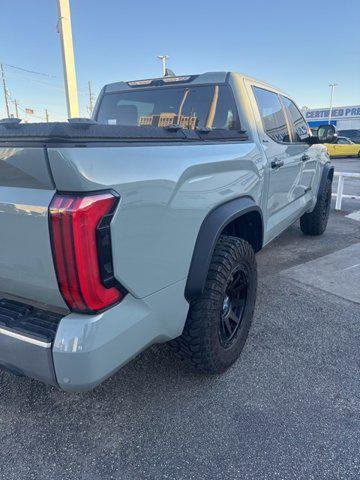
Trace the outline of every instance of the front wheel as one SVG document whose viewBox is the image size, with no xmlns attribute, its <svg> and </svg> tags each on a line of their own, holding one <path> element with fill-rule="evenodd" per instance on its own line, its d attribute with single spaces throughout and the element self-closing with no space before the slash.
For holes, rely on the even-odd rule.
<svg viewBox="0 0 360 480">
<path fill-rule="evenodd" d="M 319 193 L 315 207 L 312 212 L 303 214 L 300 219 L 300 225 L 301 229 L 304 234 L 309 235 L 315 236 L 323 234 L 326 229 L 330 212 L 331 201 L 332 185 L 332 179 L 327 177 L 325 185 L 321 188 L 323 189 Z"/>
<path fill-rule="evenodd" d="M 203 294 L 196 300 L 191 303 L 187 320 L 182 335 L 169 343 L 184 358 L 200 371 L 208 373 L 221 373 L 233 364 L 239 356 L 243 348 L 248 335 L 252 320 L 255 305 L 257 285 L 257 270 L 254 252 L 250 244 L 244 240 L 229 236 L 221 236 L 216 246 L 210 266 Z"/>
</svg>

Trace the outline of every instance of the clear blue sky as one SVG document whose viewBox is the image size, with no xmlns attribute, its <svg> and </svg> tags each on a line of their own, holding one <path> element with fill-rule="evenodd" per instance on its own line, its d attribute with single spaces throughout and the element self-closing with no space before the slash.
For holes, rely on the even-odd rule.
<svg viewBox="0 0 360 480">
<path fill-rule="evenodd" d="M 71 0 L 73 32 L 81 113 L 86 116 L 87 82 L 91 80 L 96 95 L 103 84 L 115 81 L 159 76 L 161 69 L 160 61 L 156 59 L 156 54 L 167 53 L 170 57 L 169 66 L 178 74 L 197 73 L 220 70 L 235 70 L 254 76 L 280 87 L 293 96 L 300 106 L 327 106 L 329 101 L 329 81 L 338 82 L 335 98 L 335 105 L 360 104 L 360 0 L 299 1 L 267 0 L 224 0 L 220 1 L 202 0 L 155 0 Z M 48 108 L 52 120 L 65 118 L 66 114 L 59 38 L 56 30 L 57 18 L 57 0 L 24 0 L 8 1 L 2 0 L 0 23 L 0 62 L 46 73 L 53 77 L 38 76 L 5 67 L 10 93 L 24 107 L 33 108 L 38 116 L 44 116 L 44 107 Z M 4 97 L 0 94 L 0 118 L 5 116 Z"/>
</svg>

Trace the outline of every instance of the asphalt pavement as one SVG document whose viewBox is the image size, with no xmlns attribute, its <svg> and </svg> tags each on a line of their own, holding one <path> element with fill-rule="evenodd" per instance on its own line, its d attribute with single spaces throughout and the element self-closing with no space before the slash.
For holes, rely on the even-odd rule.
<svg viewBox="0 0 360 480">
<path fill-rule="evenodd" d="M 0 373 L 0 479 L 68 480 L 217 479 L 359 480 L 360 476 L 360 303 L 344 298 L 342 289 L 337 289 L 337 272 L 333 273 L 332 292 L 327 291 L 320 282 L 308 285 L 297 269 L 301 265 L 320 278 L 324 261 L 334 262 L 334 255 L 339 255 L 339 270 L 354 266 L 355 271 L 349 282 L 359 282 L 353 250 L 360 246 L 360 222 L 347 218 L 346 213 L 332 211 L 326 233 L 320 237 L 304 237 L 297 224 L 290 228 L 257 256 L 259 271 L 259 286 L 256 312 L 249 339 L 239 361 L 222 376 L 201 376 L 181 361 L 164 345 L 152 347 L 91 393 L 69 394 L 27 378 L 16 377 L 6 372 Z"/>
</svg>

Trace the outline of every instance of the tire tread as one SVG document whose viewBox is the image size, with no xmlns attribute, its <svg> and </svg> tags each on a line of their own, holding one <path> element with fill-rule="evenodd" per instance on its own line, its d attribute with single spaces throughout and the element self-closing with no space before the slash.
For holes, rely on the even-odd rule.
<svg viewBox="0 0 360 480">
<path fill-rule="evenodd" d="M 318 197 L 317 202 L 313 211 L 312 212 L 303 214 L 300 220 L 300 227 L 302 231 L 305 235 L 317 236 L 323 234 L 326 229 L 328 221 L 330 206 L 324 218 L 324 209 L 328 207 L 326 207 L 326 202 L 331 200 L 332 179 L 328 178 L 327 177 L 327 181 L 322 191 Z"/>
<path fill-rule="evenodd" d="M 249 243 L 236 237 L 221 236 L 216 246 L 209 269 L 203 294 L 200 298 L 191 303 L 187 320 L 181 336 L 169 342 L 171 347 L 184 359 L 188 361 L 197 370 L 208 373 L 220 373 L 230 366 L 224 363 L 214 352 L 210 334 L 211 324 L 219 313 L 219 302 L 222 301 L 227 280 L 235 264 L 244 258 L 252 267 L 252 273 L 256 285 L 256 263 L 254 251 Z M 250 323 L 246 333 L 245 341 L 250 327 Z M 253 307 L 250 313 L 252 318 Z"/>
</svg>

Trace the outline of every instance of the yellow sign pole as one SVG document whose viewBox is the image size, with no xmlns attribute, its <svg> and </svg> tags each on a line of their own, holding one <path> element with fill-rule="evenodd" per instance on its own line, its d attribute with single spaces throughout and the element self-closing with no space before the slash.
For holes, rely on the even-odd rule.
<svg viewBox="0 0 360 480">
<path fill-rule="evenodd" d="M 59 16 L 58 25 L 61 41 L 64 75 L 64 79 L 66 94 L 68 118 L 79 117 L 79 110 L 77 90 L 76 76 L 71 25 L 70 10 L 69 0 L 58 0 L 58 6 Z"/>
</svg>

